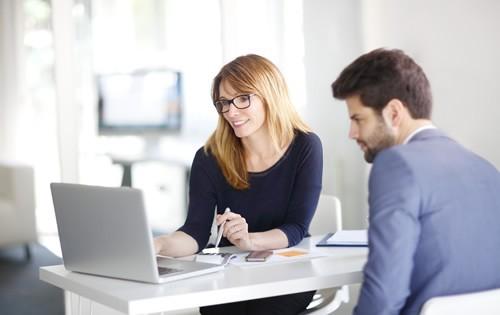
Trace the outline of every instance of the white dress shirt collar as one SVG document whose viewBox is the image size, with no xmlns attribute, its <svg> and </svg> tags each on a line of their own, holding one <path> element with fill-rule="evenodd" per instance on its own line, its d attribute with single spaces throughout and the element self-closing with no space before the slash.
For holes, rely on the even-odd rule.
<svg viewBox="0 0 500 315">
<path fill-rule="evenodd" d="M 431 129 L 436 129 L 436 126 L 429 124 L 416 129 L 409 135 L 407 137 L 403 143 L 403 144 L 407 144 L 416 134 L 424 130 Z"/>
</svg>

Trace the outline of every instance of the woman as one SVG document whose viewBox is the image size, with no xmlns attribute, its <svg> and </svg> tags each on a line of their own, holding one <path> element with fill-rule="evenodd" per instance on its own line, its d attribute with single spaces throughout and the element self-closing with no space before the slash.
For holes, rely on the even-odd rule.
<svg viewBox="0 0 500 315">
<path fill-rule="evenodd" d="M 284 248 L 298 244 L 308 232 L 308 227 L 314 213 L 321 189 L 322 177 L 322 147 L 319 139 L 300 118 L 290 101 L 285 81 L 276 66 L 262 56 L 246 55 L 237 58 L 224 66 L 213 80 L 212 99 L 219 116 L 218 126 L 203 148 L 197 152 L 192 165 L 190 182 L 188 215 L 185 224 L 173 234 L 158 237 L 155 241 L 156 251 L 169 256 L 182 256 L 191 255 L 202 250 L 208 242 L 215 207 L 218 213 L 216 220 L 218 225 L 225 221 L 221 246 L 233 245 L 243 250 L 249 251 Z M 205 307 L 200 308 L 201 314 L 295 314 L 305 309 L 315 292 L 306 292 L 297 294 Z M 228 206 L 231 212 L 223 212 Z"/>
</svg>

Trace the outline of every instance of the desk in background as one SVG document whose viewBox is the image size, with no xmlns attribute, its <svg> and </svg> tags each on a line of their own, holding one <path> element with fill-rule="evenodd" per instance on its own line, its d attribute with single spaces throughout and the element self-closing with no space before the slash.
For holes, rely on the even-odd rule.
<svg viewBox="0 0 500 315">
<path fill-rule="evenodd" d="M 143 153 L 128 154 L 120 153 L 108 153 L 113 163 L 123 166 L 123 171 L 122 186 L 127 186 L 131 187 L 133 183 L 132 176 L 132 167 L 135 163 L 147 161 L 156 161 L 178 166 L 182 167 L 186 175 L 186 183 L 188 183 L 190 170 L 192 161 L 196 152 L 204 143 L 192 142 L 188 142 L 180 140 L 170 140 L 155 150 L 149 150 Z"/>
<path fill-rule="evenodd" d="M 171 137 L 157 143 L 154 147 L 150 145 L 144 152 L 131 154 L 122 152 L 121 153 L 113 152 L 107 153 L 113 164 L 121 165 L 123 172 L 121 186 L 134 187 L 134 182 L 132 174 L 132 169 L 134 165 L 143 162 L 158 162 L 173 166 L 177 166 L 181 168 L 183 173 L 183 184 L 185 193 L 183 197 L 184 204 L 184 208 L 187 209 L 188 196 L 191 165 L 196 152 L 204 143 L 200 140 L 187 139 L 180 137 Z"/>
<path fill-rule="evenodd" d="M 195 307 L 254 299 L 358 283 L 362 282 L 362 269 L 367 257 L 368 249 L 343 247 L 320 248 L 314 246 L 322 237 L 318 236 L 305 239 L 297 246 L 308 250 L 325 253 L 330 256 L 309 260 L 246 268 L 242 268 L 230 265 L 223 271 L 170 283 L 157 285 L 86 275 L 67 271 L 62 265 L 44 267 L 40 268 L 40 279 L 65 290 L 66 308 L 66 315 L 85 314 L 101 315 L 97 309 L 107 309 L 114 314 L 143 314 L 176 311 Z"/>
</svg>

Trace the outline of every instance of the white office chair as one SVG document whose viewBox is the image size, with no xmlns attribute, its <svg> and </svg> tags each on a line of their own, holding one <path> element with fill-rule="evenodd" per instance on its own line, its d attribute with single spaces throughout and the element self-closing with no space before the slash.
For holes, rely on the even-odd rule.
<svg viewBox="0 0 500 315">
<path fill-rule="evenodd" d="M 341 204 L 339 199 L 334 196 L 321 194 L 319 200 L 318 205 L 314 216 L 311 222 L 309 229 L 310 235 L 317 235 L 326 234 L 330 232 L 335 232 L 342 229 L 342 225 Z M 343 286 L 339 288 L 330 288 L 318 290 L 308 307 L 301 315 L 318 315 L 329 314 L 338 309 L 343 302 L 348 304 L 349 300 L 349 295 L 348 286 Z"/>
<path fill-rule="evenodd" d="M 310 224 L 309 230 L 310 234 L 315 235 L 326 234 L 330 232 L 335 232 L 342 229 L 342 222 L 341 205 L 340 200 L 336 197 L 331 195 L 321 194 L 318 203 L 315 214 Z"/>
<path fill-rule="evenodd" d="M 29 243 L 37 240 L 35 217 L 34 175 L 33 167 L 4 161 L 0 161 L 0 246 L 17 245 L 25 245 L 27 259 L 31 257 Z"/>
<path fill-rule="evenodd" d="M 441 315 L 445 314 L 462 315 L 476 314 L 487 315 L 496 315 L 500 314 L 500 288 L 491 290 L 455 295 L 430 298 L 424 305 L 420 314 L 421 315 Z"/>
</svg>

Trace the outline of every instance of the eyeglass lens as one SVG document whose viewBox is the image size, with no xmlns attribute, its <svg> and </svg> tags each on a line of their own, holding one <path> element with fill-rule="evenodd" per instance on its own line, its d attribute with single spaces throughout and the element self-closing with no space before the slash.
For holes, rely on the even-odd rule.
<svg viewBox="0 0 500 315">
<path fill-rule="evenodd" d="M 244 109 L 249 107 L 250 105 L 250 99 L 252 95 L 253 94 L 248 94 L 246 95 L 240 95 L 230 100 L 220 100 L 216 102 L 215 103 L 216 108 L 219 113 L 225 113 L 229 111 L 229 108 L 232 103 L 236 108 L 240 109 Z"/>
</svg>

